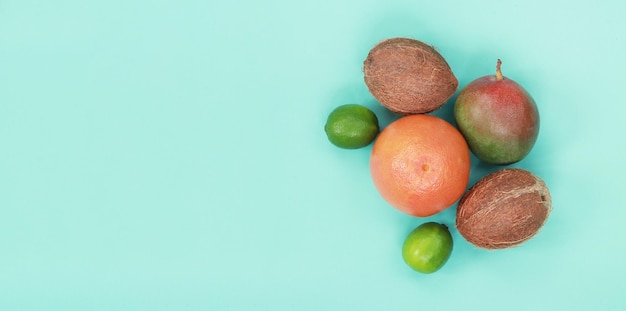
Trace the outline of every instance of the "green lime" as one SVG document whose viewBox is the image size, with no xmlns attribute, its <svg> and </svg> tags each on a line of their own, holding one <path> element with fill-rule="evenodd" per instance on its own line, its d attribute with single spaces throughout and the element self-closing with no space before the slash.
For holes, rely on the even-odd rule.
<svg viewBox="0 0 626 311">
<path fill-rule="evenodd" d="M 347 104 L 335 108 L 329 115 L 326 123 L 324 129 L 330 142 L 338 147 L 348 149 L 355 149 L 367 146 L 374 140 L 379 131 L 379 126 L 377 117 L 371 110 L 361 105 L 355 104 Z"/>
<path fill-rule="evenodd" d="M 452 237 L 448 229 L 445 225 L 433 222 L 428 222 L 419 226 L 408 235 L 403 245 L 402 254 L 404 260 L 408 266 L 417 271 L 428 274 L 439 270 L 447 261 L 452 251 L 453 242 Z"/>
</svg>

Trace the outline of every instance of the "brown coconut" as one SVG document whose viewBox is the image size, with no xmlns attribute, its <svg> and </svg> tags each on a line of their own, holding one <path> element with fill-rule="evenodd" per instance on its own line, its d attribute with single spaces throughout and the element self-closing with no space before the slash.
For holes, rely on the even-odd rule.
<svg viewBox="0 0 626 311">
<path fill-rule="evenodd" d="M 500 249 L 516 246 L 534 237 L 546 221 L 551 210 L 551 198 L 549 190 L 543 180 L 526 170 L 515 168 L 498 170 L 486 176 L 476 183 L 459 201 L 456 218 L 457 229 L 466 240 L 479 247 L 489 249 Z"/>
<path fill-rule="evenodd" d="M 381 42 L 371 49 L 364 63 L 363 69 L 365 82 L 372 95 L 384 106 L 393 112 L 406 115 L 431 112 L 442 106 L 455 92 L 458 86 L 458 82 L 445 59 L 431 46 L 423 42 L 408 38 L 391 38 Z"/>
</svg>

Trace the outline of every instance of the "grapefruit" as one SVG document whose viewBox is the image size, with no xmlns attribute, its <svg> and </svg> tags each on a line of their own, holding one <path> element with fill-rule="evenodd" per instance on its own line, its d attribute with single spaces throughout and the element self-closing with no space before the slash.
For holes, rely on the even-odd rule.
<svg viewBox="0 0 626 311">
<path fill-rule="evenodd" d="M 453 125 L 442 119 L 431 115 L 421 114 L 416 114 L 402 117 L 391 123 L 380 133 L 373 146 L 370 161 L 371 176 L 375 186 L 384 200 L 400 211 L 413 216 L 424 217 L 436 214 L 451 206 L 462 196 L 468 185 L 470 173 L 470 152 L 467 143 L 462 135 Z"/>
</svg>

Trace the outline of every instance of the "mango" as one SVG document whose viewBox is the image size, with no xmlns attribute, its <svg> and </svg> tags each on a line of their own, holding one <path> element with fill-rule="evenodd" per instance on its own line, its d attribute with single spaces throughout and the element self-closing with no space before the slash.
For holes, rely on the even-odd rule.
<svg viewBox="0 0 626 311">
<path fill-rule="evenodd" d="M 501 165 L 507 165 L 515 163 L 526 157 L 534 146 L 538 136 L 540 124 L 538 109 L 534 100 L 531 96 L 523 87 L 513 80 L 502 75 L 501 68 L 501 60 L 497 59 L 496 74 L 484 76 L 470 82 L 459 94 L 454 105 L 454 115 L 457 125 L 467 142 L 473 154 L 480 160 L 490 164 Z"/>
</svg>

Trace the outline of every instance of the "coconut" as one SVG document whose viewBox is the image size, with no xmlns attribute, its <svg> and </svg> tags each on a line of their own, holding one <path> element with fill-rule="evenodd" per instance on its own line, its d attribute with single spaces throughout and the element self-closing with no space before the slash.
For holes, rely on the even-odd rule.
<svg viewBox="0 0 626 311">
<path fill-rule="evenodd" d="M 363 70 L 365 82 L 372 95 L 384 106 L 393 112 L 406 115 L 431 112 L 442 106 L 455 92 L 458 86 L 458 82 L 445 59 L 431 46 L 418 40 L 407 38 L 390 38 L 379 43 L 372 48 L 364 62 Z"/>
<path fill-rule="evenodd" d="M 517 246 L 535 236 L 546 221 L 551 210 L 551 198 L 550 193 L 544 181 L 527 170 L 516 168 L 508 168 L 491 173 L 480 180 L 460 199 L 457 210 L 456 221 L 457 229 L 466 240 L 479 247 L 487 249 L 499 249 Z"/>
</svg>

